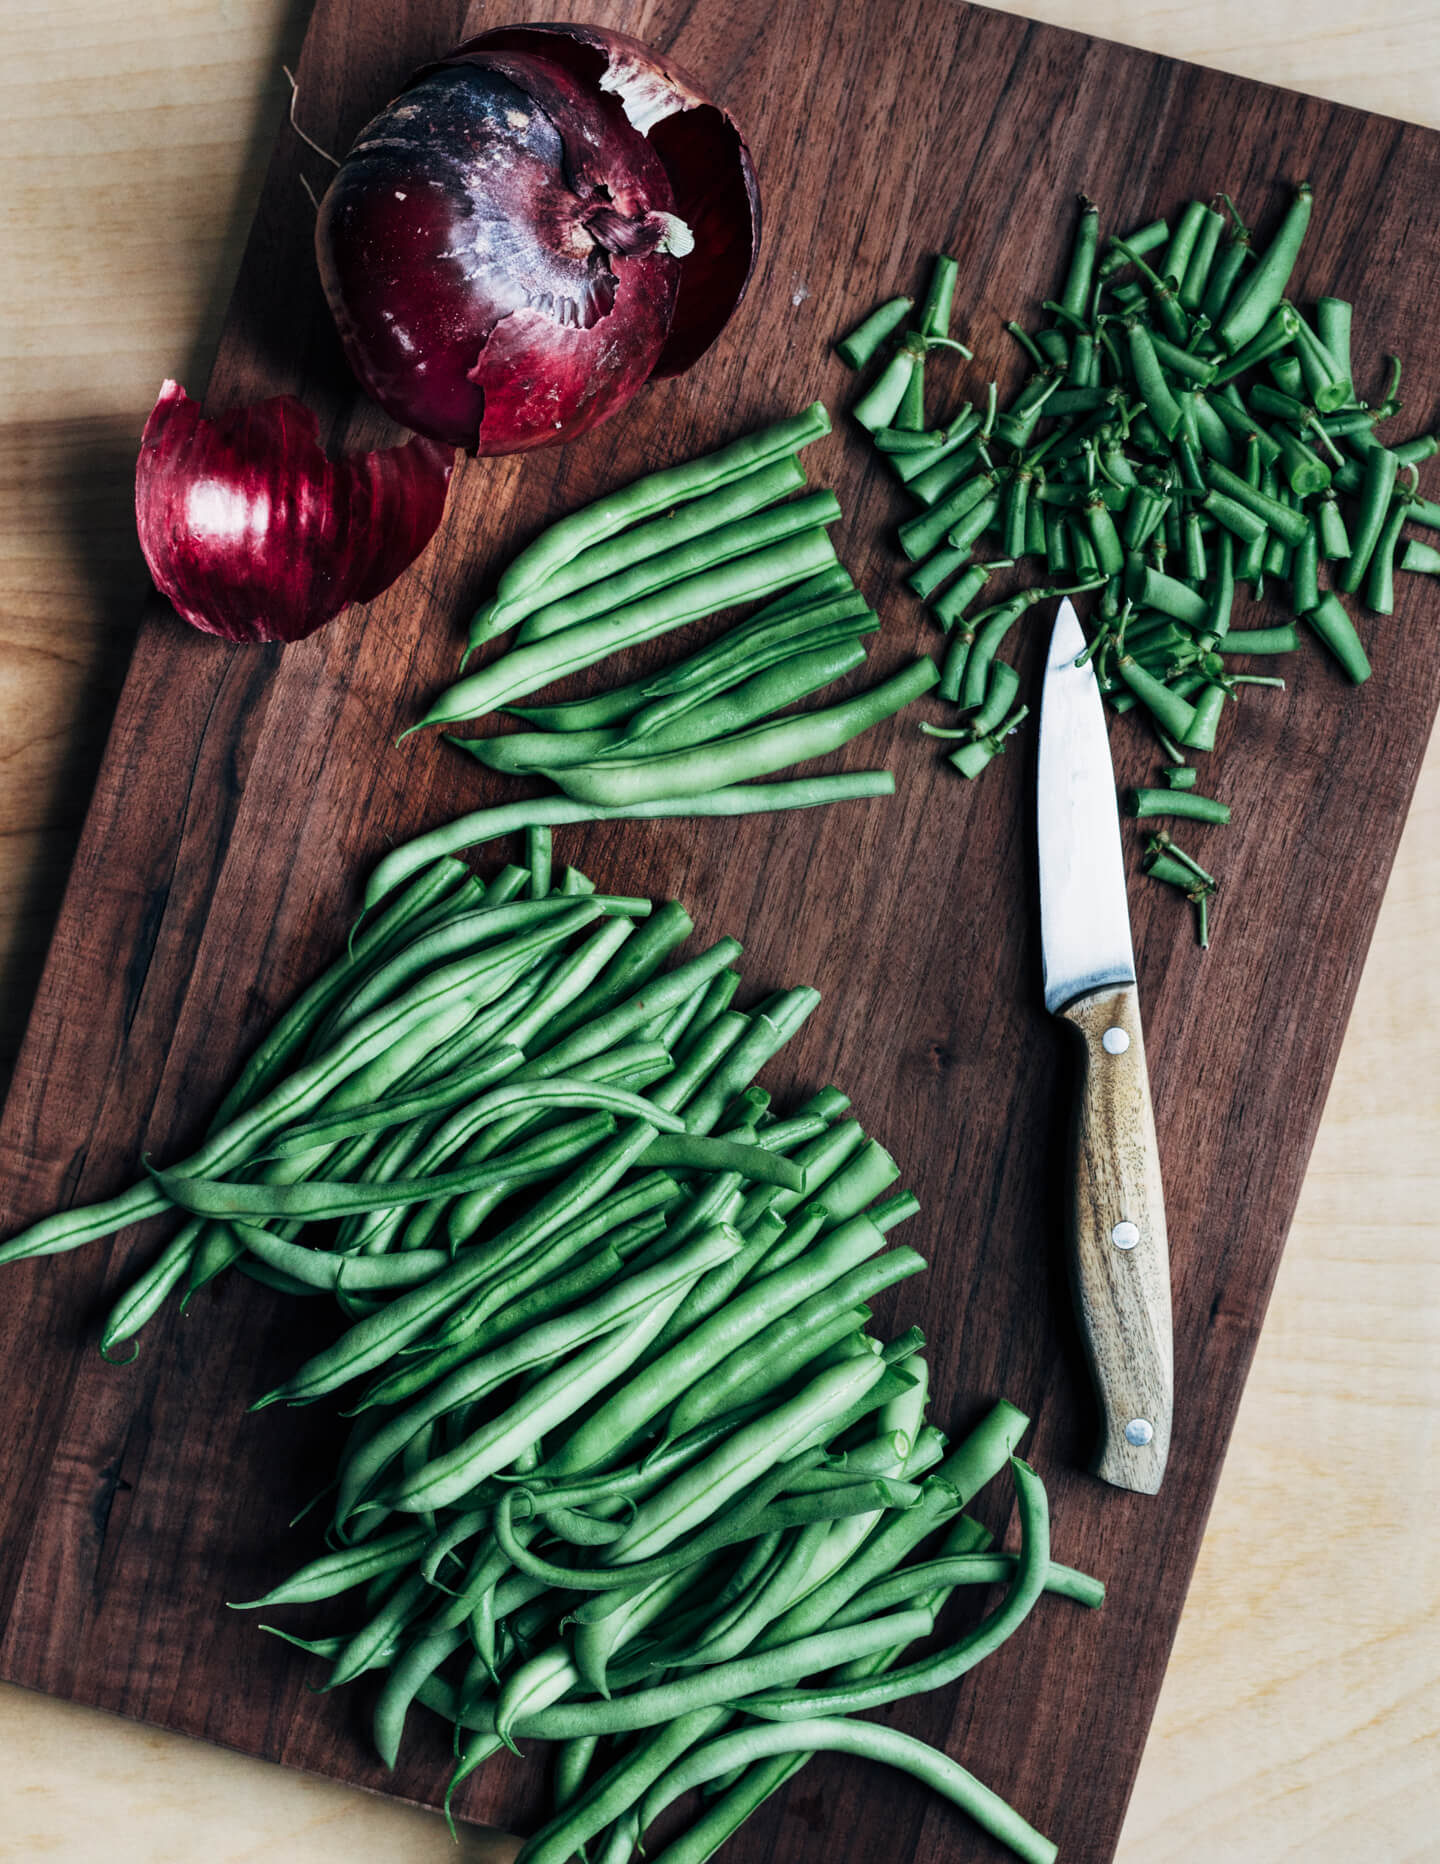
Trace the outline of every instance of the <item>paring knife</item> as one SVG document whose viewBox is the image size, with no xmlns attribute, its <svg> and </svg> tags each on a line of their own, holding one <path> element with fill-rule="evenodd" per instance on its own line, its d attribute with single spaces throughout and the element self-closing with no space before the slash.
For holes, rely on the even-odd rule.
<svg viewBox="0 0 1440 1864">
<path fill-rule="evenodd" d="M 1173 1395 L 1172 1332 L 1167 1239 L 1160 1171 L 1137 991 L 1113 771 L 1102 701 L 1092 663 L 1074 664 L 1086 645 L 1073 605 L 1064 599 L 1056 616 L 1044 675 L 1039 733 L 1037 818 L 1045 1006 L 1074 1029 L 1083 1048 L 1073 1138 L 1074 1183 L 1070 1225 L 1072 1283 L 1103 1420 L 1093 1471 L 1112 1485 L 1146 1493 L 1159 1491 L 1171 1438 Z"/>
</svg>

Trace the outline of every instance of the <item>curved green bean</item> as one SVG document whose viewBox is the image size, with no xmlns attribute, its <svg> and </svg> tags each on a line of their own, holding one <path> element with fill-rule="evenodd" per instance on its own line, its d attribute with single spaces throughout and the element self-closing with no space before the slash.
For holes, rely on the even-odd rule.
<svg viewBox="0 0 1440 1864">
<path fill-rule="evenodd" d="M 841 704 L 752 729 L 713 744 L 627 761 L 612 758 L 587 766 L 562 768 L 550 773 L 567 794 L 582 801 L 614 807 L 670 798 L 710 786 L 721 787 L 746 781 L 835 750 L 907 705 L 938 682 L 939 672 L 932 661 L 924 657 L 877 687 Z"/>
<path fill-rule="evenodd" d="M 717 789 L 703 794 L 667 797 L 636 805 L 613 808 L 580 803 L 568 798 L 543 798 L 477 811 L 427 833 L 390 852 L 377 865 L 366 886 L 365 903 L 367 910 L 440 855 L 455 853 L 541 822 L 551 826 L 597 821 L 697 816 L 730 816 L 823 806 L 836 802 L 894 794 L 894 776 L 888 771 L 867 771 L 808 778 L 772 784 Z M 92 1233 L 102 1236 L 121 1224 L 138 1219 L 122 1215 L 117 1222 Z M 0 1261 L 11 1259 L 8 1244 L 0 1246 Z"/>
<path fill-rule="evenodd" d="M 674 505 L 686 503 L 774 461 L 793 454 L 831 430 L 824 404 L 816 402 L 799 414 L 747 435 L 712 453 L 648 475 L 554 523 L 512 561 L 497 583 L 496 610 L 513 605 L 524 592 L 545 586 L 549 579 L 588 547 Z"/>
<path fill-rule="evenodd" d="M 842 512 L 833 492 L 820 490 L 700 534 L 664 553 L 579 590 L 576 594 L 536 611 L 522 624 L 516 641 L 522 646 L 627 605 L 688 576 L 697 574 L 817 526 L 826 528 L 839 520 Z"/>
<path fill-rule="evenodd" d="M 1004 1800 L 944 1754 L 913 1737 L 873 1723 L 860 1723 L 837 1717 L 811 1717 L 792 1724 L 762 1728 L 750 1727 L 707 1743 L 673 1765 L 647 1795 L 638 1813 L 641 1832 L 680 1793 L 765 1757 L 831 1751 L 879 1761 L 909 1773 L 957 1804 L 983 1828 L 1030 1864 L 1054 1864 L 1059 1849 L 1021 1817 Z"/>
<path fill-rule="evenodd" d="M 514 648 L 448 688 L 407 732 L 478 717 L 622 650 L 716 612 L 796 584 L 839 561 L 823 529 L 815 528 L 683 579 L 645 597 L 541 640 Z"/>
</svg>

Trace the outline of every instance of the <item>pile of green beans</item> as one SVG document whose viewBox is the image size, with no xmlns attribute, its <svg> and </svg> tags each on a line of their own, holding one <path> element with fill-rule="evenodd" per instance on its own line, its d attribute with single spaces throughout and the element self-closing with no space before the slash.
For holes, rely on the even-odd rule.
<svg viewBox="0 0 1440 1864">
<path fill-rule="evenodd" d="M 851 411 L 922 511 L 899 529 L 913 587 L 950 638 L 939 691 L 967 714 L 956 730 L 921 729 L 962 741 L 950 760 L 969 778 L 987 766 L 1025 715 L 1018 674 L 996 651 L 1027 606 L 1071 588 L 1098 590 L 1089 648 L 1109 704 L 1147 718 L 1166 761 L 1163 787 L 1144 788 L 1138 814 L 1223 822 L 1226 805 L 1194 794 L 1193 754 L 1213 751 L 1224 708 L 1247 688 L 1284 689 L 1275 673 L 1236 669 L 1296 651 L 1311 634 L 1352 684 L 1370 677 L 1370 661 L 1342 594 L 1386 615 L 1395 609 L 1395 571 L 1440 572 L 1440 550 L 1403 534 L 1407 524 L 1440 529 L 1440 505 L 1419 496 L 1417 468 L 1440 447 L 1434 435 L 1383 443 L 1375 429 L 1399 414 L 1400 359 L 1374 406 L 1357 395 L 1349 302 L 1321 296 L 1309 318 L 1286 296 L 1313 209 L 1313 190 L 1302 181 L 1269 242 L 1259 251 L 1229 197 L 1187 203 L 1177 218 L 1101 242 L 1098 207 L 1083 198 L 1064 282 L 1038 332 L 1007 324 L 1032 366 L 1022 388 L 1002 409 L 994 386 L 942 426 L 927 428 L 918 393 L 890 401 L 915 339 L 907 299 L 890 300 L 837 348 L 852 367 L 879 360 L 879 374 Z M 1166 835 L 1148 840 L 1144 868 L 1195 903 L 1200 944 L 1206 945 L 1215 879 Z M 990 576 L 1030 559 L 1043 564 L 1046 584 L 976 608 Z M 1285 600 L 1295 621 L 1251 626 L 1234 615 L 1239 593 Z M 972 560 L 987 535 L 996 554 Z"/>
<path fill-rule="evenodd" d="M 1026 1859 L 1052 1860 L 1055 1848 L 988 1788 L 938 1752 L 852 1714 L 959 1678 L 1019 1627 L 1046 1590 L 1095 1608 L 1101 1583 L 1052 1560 L 1044 1486 L 1013 1453 L 1027 1419 L 1002 1401 L 954 1448 L 929 1420 L 923 1334 L 874 1335 L 870 1301 L 927 1266 L 889 1234 L 919 1209 L 890 1156 L 829 1086 L 781 1118 L 755 1076 L 818 1006 L 813 989 L 780 990 L 737 1012 L 736 941 L 680 956 L 693 926 L 681 905 L 600 894 L 573 868 L 555 878 L 548 833 L 531 832 L 525 861 L 483 884 L 448 856 L 428 865 L 356 932 L 345 955 L 302 994 L 251 1058 L 198 1151 L 106 1203 L 49 1217 L 0 1246 L 0 1261 L 65 1250 L 168 1207 L 184 1225 L 108 1319 L 102 1350 L 122 1350 L 172 1289 L 197 1286 L 231 1264 L 281 1293 L 334 1296 L 349 1323 L 258 1406 L 341 1401 L 354 1424 L 327 1497 L 327 1549 L 243 1609 L 326 1605 L 331 1627 L 315 1638 L 265 1626 L 329 1664 L 327 1688 L 380 1672 L 371 1710 L 377 1751 L 392 1766 L 417 1703 L 452 1726 L 459 1783 L 500 1748 L 532 1736 L 556 1742 L 552 1815 L 525 1847 L 526 1864 L 635 1857 L 644 1825 L 690 1784 L 718 1782 L 697 1823 L 661 1855 L 698 1864 L 816 1751 L 839 1750 L 891 1763 L 930 1783 Z M 919 1662 L 903 1661 L 957 1588 L 1000 1585 L 1004 1596 L 980 1623 Z M 1020 1507 L 1019 1551 L 997 1553 L 966 1507 L 983 1484 L 1009 1469 Z"/>
<path fill-rule="evenodd" d="M 468 652 L 517 627 L 516 644 L 443 692 L 416 727 L 454 723 L 499 709 L 518 715 L 529 729 L 449 740 L 492 770 L 549 777 L 570 801 L 598 811 L 680 814 L 738 813 L 717 804 L 745 784 L 839 748 L 937 683 L 940 672 L 926 659 L 850 700 L 797 716 L 777 716 L 860 666 L 878 619 L 836 557 L 825 531 L 841 517 L 839 503 L 829 491 L 807 492 L 797 452 L 830 428 L 825 408 L 817 402 L 799 415 L 744 437 L 718 452 L 655 473 L 552 526 L 515 559 L 472 624 Z M 557 704 L 518 704 L 553 681 L 664 632 L 760 597 L 766 605 L 676 664 L 585 698 Z M 553 815 L 553 797 L 519 806 L 524 827 L 580 818 Z M 829 779 L 816 779 L 784 807 L 833 800 Z"/>
</svg>

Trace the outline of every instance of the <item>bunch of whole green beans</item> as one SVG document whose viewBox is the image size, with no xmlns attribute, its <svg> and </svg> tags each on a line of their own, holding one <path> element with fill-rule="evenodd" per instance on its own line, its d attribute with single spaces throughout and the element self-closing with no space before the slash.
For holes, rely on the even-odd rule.
<svg viewBox="0 0 1440 1864">
<path fill-rule="evenodd" d="M 918 1741 L 851 1716 L 961 1677 L 1020 1625 L 1045 1589 L 1098 1606 L 1100 1583 L 1051 1561 L 1044 1487 L 1012 1453 L 1027 1420 L 1003 1402 L 955 1449 L 926 1417 L 928 1380 L 918 1328 L 885 1341 L 869 1333 L 870 1299 L 926 1266 L 888 1233 L 918 1209 L 886 1150 L 863 1132 L 832 1087 L 781 1119 L 754 1077 L 819 1003 L 814 990 L 782 990 L 737 1013 L 733 939 L 664 969 L 692 929 L 681 906 L 599 894 L 572 868 L 554 885 L 548 832 L 531 833 L 526 861 L 483 885 L 450 858 L 426 865 L 359 927 L 346 954 L 302 994 L 250 1060 L 196 1153 L 115 1199 L 46 1219 L 0 1247 L 0 1261 L 67 1249 L 170 1206 L 185 1224 L 107 1321 L 103 1350 L 122 1348 L 173 1287 L 197 1286 L 230 1264 L 287 1294 L 333 1294 L 350 1325 L 257 1403 L 308 1403 L 344 1391 L 355 1424 L 336 1473 L 327 1550 L 253 1604 L 268 1609 L 345 1599 L 343 1623 L 317 1639 L 276 1632 L 330 1663 L 329 1687 L 381 1670 L 372 1716 L 377 1749 L 391 1765 L 416 1702 L 453 1724 L 462 1780 L 501 1746 L 531 1735 L 557 1742 L 553 1815 L 525 1849 L 529 1864 L 633 1857 L 645 1826 L 690 1785 L 713 1786 L 700 1819 L 662 1855 L 697 1864 L 816 1750 L 856 1752 L 905 1768 L 950 1797 L 1026 1859 L 1051 1860 L 1055 1848 L 963 1768 Z M 992 1613 L 934 1654 L 904 1661 L 957 1586 L 1005 1586 Z M 982 1484 L 1009 1467 L 1020 1507 L 1020 1550 L 1000 1555 L 964 1508 Z"/>
<path fill-rule="evenodd" d="M 697 801 L 839 748 L 937 683 L 940 673 L 924 658 L 860 696 L 798 716 L 776 717 L 864 662 L 863 638 L 879 625 L 825 536 L 841 509 L 828 490 L 789 498 L 806 487 L 798 451 L 829 430 L 828 415 L 818 402 L 797 416 L 752 433 L 713 454 L 656 472 L 552 526 L 512 562 L 472 624 L 468 652 L 518 627 L 515 645 L 443 692 L 417 726 L 453 723 L 501 708 L 524 718 L 530 730 L 452 741 L 494 770 L 548 776 L 572 802 L 597 810 L 647 812 L 663 802 L 676 814 L 708 813 Z M 759 597 L 770 600 L 741 624 L 666 669 L 566 704 L 516 704 L 566 674 L 692 621 Z M 542 797 L 526 821 L 542 821 L 555 803 Z M 827 800 L 822 779 L 812 799 Z"/>
<path fill-rule="evenodd" d="M 1062 592 L 1060 583 L 1099 590 L 1090 646 L 1102 690 L 1118 713 L 1137 708 L 1150 722 L 1167 762 L 1164 787 L 1141 790 L 1135 813 L 1223 823 L 1229 811 L 1213 798 L 1196 796 L 1190 754 L 1213 751 L 1224 707 L 1246 687 L 1284 687 L 1274 674 L 1237 671 L 1232 663 L 1295 652 L 1303 638 L 1296 624 L 1235 626 L 1236 589 L 1279 595 L 1355 684 L 1370 676 L 1369 658 L 1340 595 L 1359 595 L 1374 612 L 1394 610 L 1394 568 L 1434 574 L 1440 553 L 1413 538 L 1399 555 L 1405 524 L 1440 527 L 1440 506 L 1417 494 L 1417 468 L 1440 444 L 1431 434 L 1387 446 L 1374 430 L 1399 412 L 1399 359 L 1376 406 L 1356 394 L 1349 302 L 1321 296 L 1311 321 L 1286 296 L 1312 211 L 1312 190 L 1301 182 L 1269 244 L 1259 251 L 1228 197 L 1187 203 L 1172 228 L 1164 219 L 1101 244 L 1098 208 L 1084 198 L 1061 296 L 1044 302 L 1051 322 L 1032 335 L 1008 323 L 1034 370 L 1003 411 L 992 384 L 985 406 L 967 404 L 945 427 L 927 429 L 919 398 L 891 393 L 915 335 L 907 333 L 852 412 L 923 510 L 899 529 L 911 582 L 951 638 L 938 691 L 970 714 L 957 730 L 921 729 L 962 741 L 951 761 L 974 778 L 1028 712 L 1015 704 L 1021 680 L 998 651 L 1029 605 Z M 1215 879 L 1167 835 L 1150 839 L 1145 867 L 1195 901 L 1203 945 Z M 893 299 L 837 347 L 853 367 L 879 356 L 908 313 L 910 300 Z M 1048 583 L 976 609 L 989 577 L 1028 558 L 1043 561 Z M 971 560 L 987 534 L 999 550 L 989 562 Z M 939 259 L 934 280 L 953 279 L 953 261 Z"/>
</svg>

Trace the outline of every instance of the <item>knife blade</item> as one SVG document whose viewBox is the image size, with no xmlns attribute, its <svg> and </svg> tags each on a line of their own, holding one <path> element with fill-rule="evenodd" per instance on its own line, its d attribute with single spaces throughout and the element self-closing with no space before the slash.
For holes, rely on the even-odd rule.
<svg viewBox="0 0 1440 1864">
<path fill-rule="evenodd" d="M 1075 1031 L 1081 1052 L 1072 1137 L 1073 1180 L 1068 1223 L 1072 1288 L 1102 1418 L 1093 1472 L 1116 1487 L 1157 1493 L 1165 1471 L 1172 1429 L 1173 1356 L 1167 1237 L 1162 1186 L 1136 982 L 1113 770 L 1101 696 L 1093 664 L 1075 665 L 1086 643 L 1073 605 L 1064 599 L 1057 613 L 1045 667 L 1039 729 L 1037 819 L 1045 1007 Z"/>
</svg>

